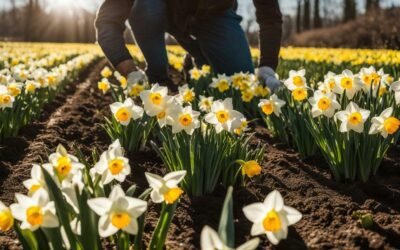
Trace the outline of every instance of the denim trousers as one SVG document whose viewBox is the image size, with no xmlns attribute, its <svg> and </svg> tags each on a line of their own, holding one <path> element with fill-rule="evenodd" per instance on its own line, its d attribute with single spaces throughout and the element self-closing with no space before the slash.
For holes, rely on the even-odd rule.
<svg viewBox="0 0 400 250">
<path fill-rule="evenodd" d="M 147 62 L 147 68 L 146 72 L 151 83 L 162 82 L 168 79 L 168 61 L 165 38 L 165 34 L 168 33 L 174 37 L 177 41 L 194 59 L 198 67 L 206 64 L 211 66 L 215 73 L 231 75 L 238 72 L 245 72 L 254 73 L 254 68 L 248 43 L 244 32 L 240 25 L 242 19 L 233 9 L 227 11 L 219 17 L 199 22 L 195 22 L 191 28 L 191 35 L 185 34 L 172 24 L 169 23 L 168 16 L 167 4 L 165 0 L 135 0 L 129 18 L 129 22 L 136 41 L 142 52 Z"/>
</svg>

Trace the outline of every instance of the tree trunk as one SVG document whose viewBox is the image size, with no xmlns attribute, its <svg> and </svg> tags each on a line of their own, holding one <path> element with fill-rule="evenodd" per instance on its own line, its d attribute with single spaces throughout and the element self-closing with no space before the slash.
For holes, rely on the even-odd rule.
<svg viewBox="0 0 400 250">
<path fill-rule="evenodd" d="M 322 25 L 322 23 L 320 15 L 320 5 L 319 0 L 314 0 L 314 28 L 320 28 Z"/>
</svg>

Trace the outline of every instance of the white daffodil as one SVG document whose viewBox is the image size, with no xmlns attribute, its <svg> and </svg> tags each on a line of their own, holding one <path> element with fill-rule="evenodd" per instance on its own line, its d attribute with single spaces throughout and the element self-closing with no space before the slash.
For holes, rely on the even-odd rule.
<svg viewBox="0 0 400 250">
<path fill-rule="evenodd" d="M 27 80 L 25 83 L 25 93 L 35 93 L 36 89 L 40 88 L 40 84 L 39 83 L 35 81 Z"/>
<path fill-rule="evenodd" d="M 233 248 L 227 247 L 218 234 L 215 230 L 208 226 L 204 226 L 201 232 L 201 249 L 204 250 L 233 250 Z M 235 249 L 238 250 L 253 250 L 257 248 L 260 242 L 259 238 L 254 238 L 240 246 Z"/>
<path fill-rule="evenodd" d="M 12 108 L 15 99 L 8 91 L 7 87 L 3 85 L 0 85 L 0 109 L 8 108 Z"/>
<path fill-rule="evenodd" d="M 285 205 L 281 194 L 275 190 L 269 193 L 263 203 L 259 202 L 244 207 L 243 211 L 245 215 L 253 224 L 251 231 L 251 235 L 254 236 L 262 234 L 266 234 L 267 237 L 271 243 L 275 245 L 278 244 L 281 239 L 286 239 L 288 234 L 288 226 L 292 225 L 296 223 L 302 218 L 302 214 L 294 208 Z"/>
<path fill-rule="evenodd" d="M 393 108 L 391 107 L 386 109 L 380 114 L 380 116 L 372 118 L 371 122 L 372 122 L 369 134 L 375 134 L 379 133 L 385 138 L 396 133 L 399 130 L 400 126 L 400 120 L 392 116 L 393 114 Z"/>
<path fill-rule="evenodd" d="M 365 92 L 369 92 L 371 88 L 371 84 L 373 88 L 377 87 L 381 81 L 384 75 L 383 69 L 381 69 L 378 71 L 372 66 L 368 67 L 370 68 L 362 68 L 359 73 L 359 77 L 363 85 L 362 87 Z"/>
<path fill-rule="evenodd" d="M 244 117 L 240 119 L 241 124 L 239 128 L 234 129 L 234 132 L 235 134 L 240 136 L 241 135 L 245 132 L 249 130 L 248 125 L 249 124 L 248 120 Z"/>
<path fill-rule="evenodd" d="M 76 157 L 72 155 L 67 153 L 66 149 L 61 145 L 59 145 L 56 150 L 57 151 L 49 156 L 49 164 L 43 164 L 43 168 L 44 168 L 54 177 L 56 181 L 62 185 L 64 181 L 70 181 L 74 176 L 78 172 L 84 169 L 84 165 L 80 163 Z"/>
<path fill-rule="evenodd" d="M 305 76 L 306 72 L 303 68 L 302 70 L 297 71 L 291 70 L 289 72 L 289 77 L 288 79 L 284 81 L 285 86 L 290 90 L 292 91 L 299 88 L 308 88 Z"/>
<path fill-rule="evenodd" d="M 281 109 L 286 103 L 286 102 L 280 99 L 274 94 L 268 99 L 261 99 L 259 105 L 258 103 L 258 107 L 260 107 L 265 115 L 270 115 L 273 113 L 278 117 L 279 117 L 281 113 Z"/>
<path fill-rule="evenodd" d="M 359 108 L 359 106 L 353 102 L 351 102 L 346 108 L 346 110 L 336 113 L 335 118 L 339 119 L 341 121 L 340 132 L 348 132 L 352 130 L 358 133 L 362 133 L 364 129 L 364 124 L 365 122 L 368 118 L 370 114 L 370 111 Z"/>
<path fill-rule="evenodd" d="M 166 96 L 166 103 L 163 108 L 156 116 L 160 128 L 162 128 L 167 125 L 171 125 L 172 124 L 172 120 L 171 115 L 176 113 L 177 112 L 181 109 L 182 105 L 178 99 L 174 97 L 170 96 Z"/>
<path fill-rule="evenodd" d="M 313 117 L 317 117 L 323 115 L 329 118 L 333 117 L 335 113 L 335 111 L 341 108 L 341 105 L 337 102 L 335 93 L 328 93 L 326 94 L 321 91 L 317 91 L 313 94 L 315 95 L 309 99 L 310 104 L 312 105 L 312 115 Z"/>
<path fill-rule="evenodd" d="M 29 179 L 24 181 L 23 184 L 28 190 L 28 195 L 31 196 L 38 190 L 43 189 L 47 190 L 47 188 L 43 173 L 42 174 L 42 170 L 40 166 L 36 164 L 33 164 L 31 171 L 31 178 Z"/>
<path fill-rule="evenodd" d="M 41 189 L 34 193 L 32 197 L 29 197 L 18 193 L 15 195 L 17 203 L 12 204 L 10 207 L 12 214 L 16 219 L 22 222 L 21 229 L 28 229 L 34 231 L 41 227 L 48 228 L 54 228 L 59 226 L 59 222 L 56 215 L 56 211 L 54 202 L 49 200 L 48 194 L 45 190 Z"/>
<path fill-rule="evenodd" d="M 23 84 L 18 82 L 12 82 L 7 84 L 7 88 L 8 92 L 11 96 L 16 97 L 21 94 L 22 90 Z"/>
<path fill-rule="evenodd" d="M 193 111 L 191 106 L 185 106 L 187 107 L 182 107 L 178 110 L 176 110 L 172 115 L 171 113 L 171 118 L 172 132 L 174 133 L 178 133 L 184 130 L 188 135 L 192 135 L 195 129 L 199 128 L 200 126 L 200 122 L 198 118 L 200 116 L 200 112 L 196 111 Z"/>
<path fill-rule="evenodd" d="M 350 70 L 344 70 L 341 74 L 336 76 L 336 84 L 333 90 L 336 93 L 341 95 L 345 92 L 348 99 L 353 99 L 354 95 L 362 88 L 362 84 L 359 78 L 353 74 Z"/>
<path fill-rule="evenodd" d="M 393 83 L 392 83 L 391 87 L 392 91 L 394 91 L 395 96 L 396 104 L 400 104 L 400 81 L 398 81 Z M 0 104 L 1 106 L 1 101 Z"/>
<path fill-rule="evenodd" d="M 131 119 L 136 120 L 142 118 L 144 111 L 142 110 L 144 109 L 139 106 L 135 105 L 133 100 L 131 98 L 127 98 L 124 102 L 125 103 L 117 102 L 116 102 L 110 105 L 110 108 L 113 114 L 115 119 L 122 125 L 126 126 L 130 123 Z"/>
<path fill-rule="evenodd" d="M 4 203 L 0 201 L 0 232 L 5 232 L 11 229 L 14 224 L 14 218 L 12 215 L 10 208 L 6 207 Z"/>
<path fill-rule="evenodd" d="M 113 188 L 108 198 L 102 197 L 88 200 L 88 205 L 96 214 L 100 216 L 98 227 L 99 235 L 104 238 L 111 236 L 121 230 L 129 234 L 136 235 L 138 232 L 138 225 L 137 218 L 141 216 L 147 209 L 147 202 L 139 199 L 126 196 L 124 192 L 120 186 L 116 184 Z"/>
<path fill-rule="evenodd" d="M 157 115 L 162 112 L 165 108 L 165 105 L 167 101 L 168 88 L 166 87 L 162 87 L 157 84 L 156 84 L 152 86 L 150 90 L 145 90 L 140 93 L 140 96 L 144 106 L 144 109 L 147 114 L 148 115 L 152 117 Z"/>
<path fill-rule="evenodd" d="M 211 97 L 200 96 L 199 107 L 201 111 L 205 112 L 209 112 L 211 111 L 211 107 L 213 103 L 213 99 L 215 98 Z"/>
<path fill-rule="evenodd" d="M 98 82 L 98 89 L 102 91 L 103 94 L 108 93 L 106 92 L 110 89 L 111 85 L 108 79 L 109 78 L 103 78 L 102 80 Z"/>
<path fill-rule="evenodd" d="M 202 77 L 202 73 L 201 70 L 196 67 L 192 68 L 194 69 L 189 70 L 190 79 L 198 81 L 196 80 L 198 80 Z"/>
<path fill-rule="evenodd" d="M 323 85 L 321 85 L 324 90 L 328 93 L 333 91 L 336 85 L 336 78 L 335 80 L 336 74 L 334 73 L 329 71 L 324 77 L 324 80 Z"/>
<path fill-rule="evenodd" d="M 205 115 L 205 120 L 206 122 L 215 126 L 216 132 L 219 133 L 225 130 L 232 133 L 237 128 L 241 126 L 241 119 L 244 117 L 243 114 L 233 109 L 232 99 L 227 97 L 224 101 L 218 100 L 219 101 L 214 101 L 211 107 L 211 112 Z"/>
<path fill-rule="evenodd" d="M 98 163 L 95 164 L 94 168 L 97 174 L 102 175 L 102 184 L 105 185 L 110 183 L 111 181 L 116 180 L 119 182 L 122 182 L 127 178 L 125 177 L 131 173 L 131 168 L 129 164 L 129 160 L 122 155 L 124 155 L 124 151 L 120 144 L 119 140 L 116 140 L 109 148 L 107 151 L 103 152 Z"/>
<path fill-rule="evenodd" d="M 218 89 L 219 92 L 222 93 L 228 90 L 230 90 L 229 89 L 231 85 L 231 78 L 227 76 L 224 74 L 218 74 L 217 78 L 213 78 L 212 81 L 212 83 L 210 85 L 211 88 L 215 88 Z"/>
<path fill-rule="evenodd" d="M 148 182 L 152 190 L 151 194 L 151 198 L 154 203 L 161 203 L 165 201 L 166 204 L 172 204 L 176 202 L 182 194 L 183 190 L 177 186 L 184 178 L 186 174 L 185 170 L 181 171 L 177 171 L 169 173 L 163 177 L 158 175 L 146 172 L 145 175 Z"/>
<path fill-rule="evenodd" d="M 189 88 L 188 84 L 186 84 L 181 87 L 178 87 L 179 95 L 178 95 L 180 100 L 181 99 L 183 103 L 190 103 L 194 101 L 196 96 L 196 95 L 193 88 Z"/>
</svg>

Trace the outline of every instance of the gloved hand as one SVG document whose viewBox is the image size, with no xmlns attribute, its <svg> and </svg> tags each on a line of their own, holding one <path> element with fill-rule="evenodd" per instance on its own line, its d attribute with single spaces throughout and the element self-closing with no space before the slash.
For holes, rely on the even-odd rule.
<svg viewBox="0 0 400 250">
<path fill-rule="evenodd" d="M 136 70 L 138 71 L 134 71 L 128 74 L 127 79 L 128 83 L 133 84 L 140 82 L 142 83 L 147 82 L 147 77 L 145 73 L 141 70 Z"/>
<path fill-rule="evenodd" d="M 276 77 L 275 71 L 271 68 L 266 66 L 262 66 L 264 67 L 261 67 L 256 70 L 256 74 L 258 77 L 260 79 L 266 84 L 269 89 L 273 92 L 277 91 L 282 84 L 281 83 Z"/>
</svg>

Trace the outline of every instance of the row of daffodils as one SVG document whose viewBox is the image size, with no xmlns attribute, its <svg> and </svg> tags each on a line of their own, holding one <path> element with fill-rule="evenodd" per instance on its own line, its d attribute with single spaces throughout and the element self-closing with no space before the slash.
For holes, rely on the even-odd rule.
<svg viewBox="0 0 400 250">
<path fill-rule="evenodd" d="M 27 189 L 27 195 L 15 194 L 16 202 L 7 207 L 0 201 L 0 231 L 4 232 L 14 228 L 21 244 L 24 249 L 100 249 L 113 245 L 120 249 L 144 249 L 143 235 L 149 233 L 143 231 L 147 221 L 148 202 L 152 202 L 161 206 L 161 211 L 158 223 L 152 234 L 148 249 L 163 249 L 169 227 L 178 202 L 183 193 L 183 186 L 184 178 L 188 175 L 186 171 L 173 171 L 163 177 L 152 173 L 144 173 L 149 185 L 148 189 L 132 185 L 126 192 L 120 187 L 129 174 L 134 171 L 124 154 L 124 150 L 117 139 L 99 158 L 95 156 L 90 162 L 78 150 L 77 154 L 83 157 L 83 160 L 70 154 L 60 145 L 55 152 L 48 157 L 48 162 L 40 165 L 33 165 L 31 172 L 31 178 L 22 182 Z M 301 219 L 301 215 L 297 210 L 284 205 L 282 196 L 276 191 L 272 191 L 263 202 L 251 204 L 243 208 L 244 214 L 253 224 L 250 234 L 254 236 L 265 234 L 272 244 L 276 244 L 287 237 L 288 227 Z M 234 236 L 226 237 L 227 233 L 234 223 L 233 216 L 232 189 L 228 190 L 230 201 L 226 201 L 224 209 L 221 220 L 224 224 L 223 230 L 218 233 L 208 226 L 204 227 L 201 234 L 201 243 L 202 249 L 233 249 Z M 255 238 L 237 249 L 255 249 L 259 243 L 259 239 Z"/>
<path fill-rule="evenodd" d="M 23 58 L 11 58 L 10 56 L 14 54 L 9 51 L 0 55 L 0 60 L 4 63 L 0 69 L 0 142 L 8 137 L 17 135 L 19 130 L 33 119 L 39 116 L 45 104 L 51 102 L 60 91 L 64 88 L 66 84 L 71 83 L 76 80 L 80 73 L 98 57 L 92 53 L 76 54 L 75 50 L 60 53 L 56 52 L 44 55 L 40 53 L 30 55 Z"/>
</svg>

